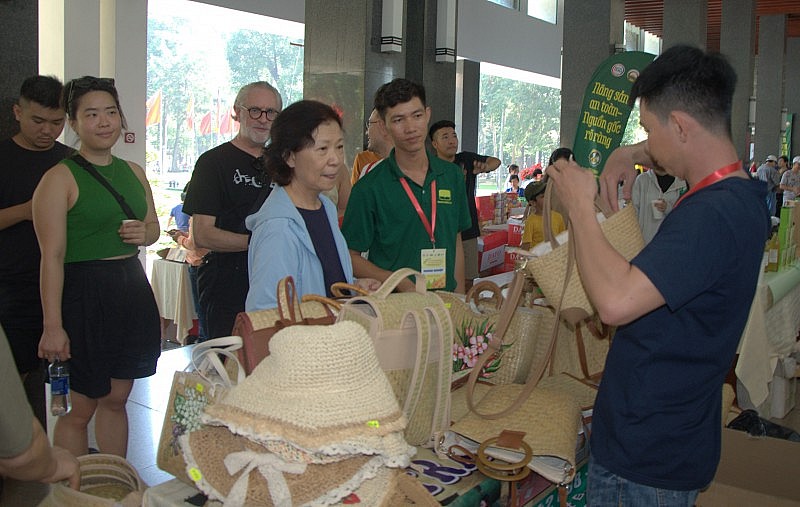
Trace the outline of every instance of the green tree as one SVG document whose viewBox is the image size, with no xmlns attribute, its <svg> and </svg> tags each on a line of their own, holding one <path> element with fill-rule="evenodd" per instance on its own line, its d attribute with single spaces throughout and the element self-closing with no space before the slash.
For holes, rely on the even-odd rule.
<svg viewBox="0 0 800 507">
<path fill-rule="evenodd" d="M 289 37 L 249 30 L 238 30 L 231 35 L 226 44 L 226 58 L 231 72 L 231 86 L 236 90 L 248 83 L 256 81 L 268 81 L 280 91 L 285 105 L 303 99 L 303 47 L 292 43 Z"/>
</svg>

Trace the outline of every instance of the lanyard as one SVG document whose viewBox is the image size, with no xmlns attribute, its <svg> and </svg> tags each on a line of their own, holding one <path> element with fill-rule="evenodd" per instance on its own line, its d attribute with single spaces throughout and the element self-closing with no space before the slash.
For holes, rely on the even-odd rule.
<svg viewBox="0 0 800 507">
<path fill-rule="evenodd" d="M 401 177 L 400 180 L 403 187 L 407 195 L 414 206 L 417 213 L 430 238 L 432 244 L 435 248 L 435 239 L 434 234 L 436 222 L 436 184 L 435 180 L 431 182 L 431 221 L 429 222 L 420 205 L 413 193 L 405 177 Z"/>
<path fill-rule="evenodd" d="M 722 179 L 726 176 L 735 172 L 741 168 L 741 161 L 738 161 L 723 167 L 717 170 L 713 173 L 704 178 L 688 191 L 682 195 L 675 204 L 673 208 L 678 206 L 686 197 Z"/>
</svg>

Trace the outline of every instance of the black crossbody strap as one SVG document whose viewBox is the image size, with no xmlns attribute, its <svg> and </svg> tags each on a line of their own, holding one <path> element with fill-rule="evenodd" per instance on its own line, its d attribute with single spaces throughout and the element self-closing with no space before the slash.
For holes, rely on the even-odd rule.
<svg viewBox="0 0 800 507">
<path fill-rule="evenodd" d="M 107 179 L 101 175 L 99 173 L 95 167 L 79 154 L 75 154 L 70 158 L 87 171 L 91 175 L 108 190 L 118 203 L 122 210 L 129 219 L 135 220 L 139 220 L 131 208 L 120 193 L 116 191 Z"/>
</svg>

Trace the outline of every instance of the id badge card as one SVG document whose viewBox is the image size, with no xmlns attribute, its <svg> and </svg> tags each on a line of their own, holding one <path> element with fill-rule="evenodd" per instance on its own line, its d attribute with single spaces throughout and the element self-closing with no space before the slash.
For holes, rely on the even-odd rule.
<svg viewBox="0 0 800 507">
<path fill-rule="evenodd" d="M 425 249 L 421 250 L 421 271 L 426 277 L 426 286 L 428 290 L 435 289 L 443 289 L 446 285 L 446 249 L 436 248 L 431 249 Z"/>
</svg>

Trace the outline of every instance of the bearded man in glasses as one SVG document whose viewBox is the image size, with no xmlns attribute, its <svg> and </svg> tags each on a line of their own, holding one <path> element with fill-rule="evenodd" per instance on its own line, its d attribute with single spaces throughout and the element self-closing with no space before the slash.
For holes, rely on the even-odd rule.
<svg viewBox="0 0 800 507">
<path fill-rule="evenodd" d="M 237 313 L 243 311 L 248 290 L 247 250 L 250 235 L 245 225 L 245 219 L 269 193 L 270 183 L 263 170 L 260 157 L 265 144 L 269 140 L 272 123 L 282 108 L 282 99 L 278 90 L 267 82 L 261 81 L 247 84 L 238 91 L 231 117 L 241 125 L 236 138 L 204 153 L 197 160 L 183 208 L 185 213 L 192 215 L 190 234 L 196 246 L 210 250 L 198 270 L 198 286 L 201 306 L 205 317 L 204 327 L 208 338 L 230 335 Z"/>
</svg>

